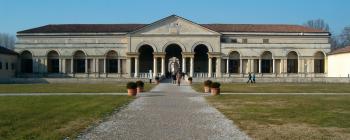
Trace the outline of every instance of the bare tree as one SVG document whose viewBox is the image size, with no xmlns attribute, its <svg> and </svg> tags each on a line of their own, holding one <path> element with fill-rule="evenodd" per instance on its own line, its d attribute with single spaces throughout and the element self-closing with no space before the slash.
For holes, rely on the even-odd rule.
<svg viewBox="0 0 350 140">
<path fill-rule="evenodd" d="M 350 26 L 348 26 L 344 28 L 340 36 L 341 45 L 342 47 L 349 46 L 350 44 Z"/>
<path fill-rule="evenodd" d="M 304 22 L 304 26 L 313 28 L 318 29 L 329 32 L 330 30 L 328 23 L 327 23 L 322 19 L 318 19 L 314 20 L 310 20 L 305 23 Z"/>
<path fill-rule="evenodd" d="M 15 41 L 15 37 L 12 35 L 5 33 L 0 33 L 0 46 L 2 46 L 10 49 L 14 49 Z"/>
</svg>

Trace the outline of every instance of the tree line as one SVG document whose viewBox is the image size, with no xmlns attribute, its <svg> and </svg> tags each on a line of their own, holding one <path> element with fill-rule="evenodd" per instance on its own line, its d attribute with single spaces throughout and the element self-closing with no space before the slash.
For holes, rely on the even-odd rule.
<svg viewBox="0 0 350 140">
<path fill-rule="evenodd" d="M 331 49 L 333 50 L 339 48 L 345 47 L 350 45 L 350 26 L 345 26 L 340 35 L 335 35 L 333 34 L 330 39 Z M 316 19 L 314 20 L 310 20 L 305 23 L 304 22 L 304 26 L 309 27 L 326 31 L 332 33 L 331 29 L 330 28 L 328 23 L 327 23 L 322 19 Z"/>
</svg>

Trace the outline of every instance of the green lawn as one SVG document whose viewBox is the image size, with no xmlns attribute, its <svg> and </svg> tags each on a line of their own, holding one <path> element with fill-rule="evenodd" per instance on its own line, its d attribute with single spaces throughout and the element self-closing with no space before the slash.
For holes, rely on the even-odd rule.
<svg viewBox="0 0 350 140">
<path fill-rule="evenodd" d="M 8 96 L 4 97 L 0 97 L 0 139 L 4 140 L 25 139 L 41 140 L 48 139 L 54 139 L 61 140 L 66 137 L 74 138 L 82 131 L 92 124 L 97 122 L 118 108 L 132 100 L 132 97 L 124 96 L 21 96 L 11 97 Z"/>
<path fill-rule="evenodd" d="M 339 83 L 335 84 L 313 83 L 306 83 L 302 84 L 294 83 L 260 83 L 256 84 L 234 83 L 223 83 L 221 86 L 221 92 L 224 93 L 350 93 L 350 84 L 343 84 Z M 194 89 L 199 92 L 203 92 L 203 84 L 201 84 L 197 83 L 192 85 L 193 89 Z"/>
<path fill-rule="evenodd" d="M 126 83 L 119 83 L 111 84 L 103 83 L 101 84 L 0 84 L 0 93 L 126 93 L 127 91 L 126 87 Z M 156 85 L 152 84 L 145 83 L 145 90 L 148 91 L 154 87 Z"/>
<path fill-rule="evenodd" d="M 213 96 L 207 97 L 207 100 L 229 118 L 233 120 L 239 127 L 252 137 L 256 139 L 285 139 L 289 140 L 300 139 L 348 139 L 350 136 L 350 95 L 302 95 L 223 95 L 219 96 Z"/>
</svg>

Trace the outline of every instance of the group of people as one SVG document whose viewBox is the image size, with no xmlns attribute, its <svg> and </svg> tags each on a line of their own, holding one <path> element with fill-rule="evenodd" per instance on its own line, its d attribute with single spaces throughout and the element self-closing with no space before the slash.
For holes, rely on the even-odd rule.
<svg viewBox="0 0 350 140">
<path fill-rule="evenodd" d="M 181 80 L 184 76 L 184 74 L 180 72 L 175 72 L 177 73 L 172 73 L 171 75 L 172 83 L 174 84 L 178 84 L 176 85 L 180 86 Z"/>
<path fill-rule="evenodd" d="M 250 72 L 248 75 L 248 79 L 247 83 L 250 83 L 248 82 L 252 83 L 256 83 L 256 77 L 255 73 L 251 74 Z"/>
</svg>

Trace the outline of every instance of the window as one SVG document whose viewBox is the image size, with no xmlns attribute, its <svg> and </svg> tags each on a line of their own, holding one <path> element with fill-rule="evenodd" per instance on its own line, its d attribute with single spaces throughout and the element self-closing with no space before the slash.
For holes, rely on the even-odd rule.
<svg viewBox="0 0 350 140">
<path fill-rule="evenodd" d="M 230 39 L 230 42 L 233 43 L 237 43 L 237 39 Z"/>
<path fill-rule="evenodd" d="M 247 44 L 248 43 L 248 39 L 244 38 L 246 39 L 242 39 L 242 43 Z"/>
<path fill-rule="evenodd" d="M 269 39 L 263 39 L 263 43 L 266 44 L 268 44 L 269 43 Z"/>
<path fill-rule="evenodd" d="M 15 63 L 12 63 L 11 65 L 11 69 L 14 70 L 15 70 Z"/>
<path fill-rule="evenodd" d="M 6 62 L 6 70 L 8 70 L 8 62 Z"/>
<path fill-rule="evenodd" d="M 2 62 L 0 60 L 0 71 L 2 68 Z"/>
</svg>

